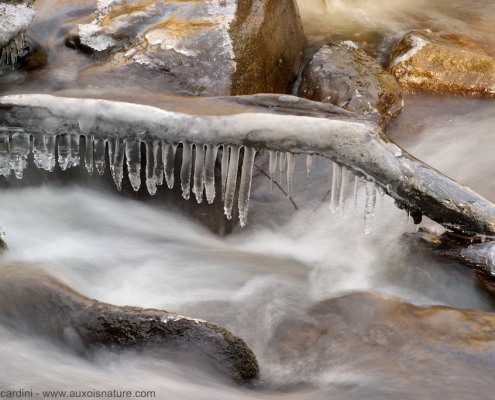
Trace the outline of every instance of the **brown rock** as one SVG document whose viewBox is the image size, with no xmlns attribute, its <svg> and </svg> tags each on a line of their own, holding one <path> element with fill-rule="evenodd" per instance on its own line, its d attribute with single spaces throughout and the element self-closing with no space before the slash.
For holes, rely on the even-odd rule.
<svg viewBox="0 0 495 400">
<path fill-rule="evenodd" d="M 425 389 L 427 393 L 436 393 L 435 389 L 445 390 L 446 386 L 463 390 L 468 385 L 467 391 L 476 389 L 482 391 L 490 388 L 495 367 L 493 360 L 495 353 L 495 318 L 493 313 L 463 310 L 441 306 L 419 307 L 388 296 L 366 292 L 359 292 L 318 302 L 306 310 L 293 313 L 279 324 L 270 343 L 270 356 L 274 362 L 281 364 L 280 371 L 295 383 L 298 379 L 311 381 L 341 374 L 348 377 L 347 370 L 355 377 L 374 378 L 373 385 L 380 388 L 382 383 L 392 393 L 401 392 L 417 385 L 410 380 L 429 383 Z M 463 376 L 459 383 L 454 382 L 451 376 Z M 478 387 L 478 380 L 488 382 Z M 364 396 L 371 398 L 382 398 L 382 396 Z M 466 398 L 462 395 L 448 398 Z M 395 398 L 391 395 L 385 398 Z"/>
<path fill-rule="evenodd" d="M 327 102 L 362 115 L 369 115 L 378 123 L 383 126 L 402 109 L 402 98 L 401 89 L 395 78 L 382 68 L 378 61 L 368 55 L 351 42 L 340 42 L 330 45 L 323 46 L 314 56 L 303 72 L 303 77 L 299 92 L 299 96 L 318 101 Z"/>
<path fill-rule="evenodd" d="M 442 37 L 426 32 L 413 31 L 407 34 L 395 47 L 392 53 L 389 70 L 399 81 L 402 86 L 410 91 L 424 91 L 449 92 L 477 96 L 495 96 L 495 58 L 489 56 L 469 42 L 446 36 Z"/>
<path fill-rule="evenodd" d="M 257 92 L 284 92 L 296 76 L 305 47 L 305 40 L 295 0 L 261 0 L 239 1 L 235 0 L 181 1 L 162 0 L 156 1 L 143 0 L 132 3 L 126 0 L 115 0 L 105 7 L 100 6 L 92 23 L 79 25 L 80 44 L 108 56 L 108 63 L 101 67 L 104 75 L 113 72 L 124 74 L 137 72 L 131 66 L 147 69 L 149 75 L 155 73 L 162 76 L 159 85 L 169 93 L 210 96 L 215 95 L 247 94 Z M 92 69 L 91 74 L 99 72 Z"/>
</svg>

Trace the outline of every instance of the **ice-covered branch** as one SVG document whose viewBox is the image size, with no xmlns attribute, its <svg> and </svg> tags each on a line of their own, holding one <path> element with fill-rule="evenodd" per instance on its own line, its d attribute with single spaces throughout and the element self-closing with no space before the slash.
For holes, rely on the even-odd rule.
<svg viewBox="0 0 495 400">
<path fill-rule="evenodd" d="M 375 124 L 339 108 L 290 96 L 262 95 L 210 99 L 217 102 L 218 115 L 196 115 L 192 113 L 176 112 L 145 105 L 103 100 L 57 97 L 48 95 L 13 95 L 0 97 L 0 124 L 10 135 L 12 141 L 33 136 L 35 159 L 51 163 L 51 152 L 45 148 L 53 136 L 82 135 L 93 142 L 96 167 L 107 142 L 115 181 L 122 179 L 122 167 L 125 153 L 131 183 L 137 189 L 140 184 L 140 141 L 147 145 L 147 188 L 153 193 L 155 173 L 163 168 L 169 186 L 173 185 L 173 161 L 176 148 L 180 142 L 183 146 L 183 164 L 180 172 L 184 197 L 189 197 L 191 174 L 195 182 L 193 190 L 199 202 L 205 185 L 211 201 L 213 164 L 220 146 L 222 150 L 222 183 L 226 213 L 230 214 L 236 182 L 240 148 L 243 148 L 241 186 L 239 199 L 240 215 L 245 217 L 251 182 L 250 176 L 255 151 L 265 149 L 285 156 L 300 153 L 321 155 L 346 168 L 339 174 L 342 190 L 347 190 L 349 170 L 377 185 L 413 214 L 421 213 L 450 228 L 487 235 L 495 235 L 495 205 L 413 157 L 386 138 Z M 62 161 L 70 164 L 77 150 L 72 148 L 70 136 L 63 141 L 69 146 Z M 10 164 L 17 167 L 22 156 L 11 157 Z M 192 169 L 192 151 L 193 145 L 198 165 Z M 222 109 L 235 108 L 235 114 L 222 115 Z M 339 196 L 334 196 L 336 205 L 342 201 Z M 288 180 L 290 185 L 291 179 L 289 167 Z"/>
</svg>

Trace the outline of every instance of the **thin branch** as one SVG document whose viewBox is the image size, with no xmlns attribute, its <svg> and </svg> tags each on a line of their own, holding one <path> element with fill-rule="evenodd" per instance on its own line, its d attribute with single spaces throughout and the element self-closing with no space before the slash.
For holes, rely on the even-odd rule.
<svg viewBox="0 0 495 400">
<path fill-rule="evenodd" d="M 280 190 L 290 201 L 293 205 L 295 209 L 295 210 L 299 210 L 299 209 L 293 200 L 292 197 L 287 194 L 287 193 L 280 185 L 276 180 L 273 180 L 273 182 Z M 257 169 L 266 177 L 271 180 L 271 177 L 260 167 L 256 164 L 254 164 Z"/>
</svg>

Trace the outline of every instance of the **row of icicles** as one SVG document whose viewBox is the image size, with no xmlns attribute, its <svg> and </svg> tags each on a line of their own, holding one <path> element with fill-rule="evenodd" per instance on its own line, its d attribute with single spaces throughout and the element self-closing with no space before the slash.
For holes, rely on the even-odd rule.
<svg viewBox="0 0 495 400">
<path fill-rule="evenodd" d="M 0 49 L 0 70 L 2 65 L 7 64 L 14 66 L 17 62 L 18 56 L 23 56 L 25 51 L 24 49 L 25 45 L 25 41 L 24 34 L 19 34 L 10 40 L 4 47 Z"/>
<path fill-rule="evenodd" d="M 182 195 L 186 200 L 190 198 L 191 189 L 198 203 L 203 202 L 204 194 L 209 204 L 213 203 L 216 195 L 215 182 L 215 167 L 218 157 L 221 161 L 221 175 L 222 197 L 226 217 L 231 220 L 237 182 L 239 165 L 242 163 L 238 195 L 239 220 L 242 227 L 246 224 L 256 150 L 242 145 L 243 153 L 240 146 L 194 144 L 182 142 L 182 162 L 180 170 L 180 180 Z M 105 172 L 107 155 L 110 162 L 110 172 L 119 191 L 122 186 L 125 159 L 130 184 L 136 192 L 141 187 L 141 142 L 146 145 L 146 186 L 149 193 L 154 195 L 161 184 L 165 181 L 170 189 L 174 186 L 175 159 L 178 145 L 161 139 L 102 139 L 87 135 L 84 163 L 88 172 L 92 175 L 94 168 L 101 176 Z M 33 152 L 34 162 L 37 167 L 52 172 L 57 162 L 62 171 L 80 164 L 80 134 L 50 135 L 33 135 L 31 141 L 31 135 L 20 129 L 4 128 L 4 135 L 0 126 L 0 175 L 9 176 L 12 170 L 18 179 L 22 179 L 29 153 Z M 333 162 L 330 208 L 333 213 L 343 213 L 352 173 L 345 167 Z M 291 197 L 295 163 L 295 155 L 288 152 L 269 151 L 269 172 L 273 187 L 274 177 L 278 166 L 281 181 L 285 172 L 287 177 L 287 196 Z M 366 196 L 364 215 L 364 230 L 366 234 L 370 233 L 377 197 L 377 190 L 374 183 L 365 181 Z M 354 201 L 356 206 L 360 178 L 354 176 Z M 311 171 L 314 157 L 308 154 L 306 164 L 308 176 Z"/>
</svg>

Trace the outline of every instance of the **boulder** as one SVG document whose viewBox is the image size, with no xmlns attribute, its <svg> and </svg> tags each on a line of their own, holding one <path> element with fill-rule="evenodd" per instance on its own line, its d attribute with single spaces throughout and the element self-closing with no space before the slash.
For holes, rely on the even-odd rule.
<svg viewBox="0 0 495 400">
<path fill-rule="evenodd" d="M 0 273 L 0 321 L 16 329 L 47 336 L 52 340 L 60 341 L 77 351 L 84 353 L 104 349 L 119 351 L 130 349 L 157 357 L 164 357 L 178 361 L 193 360 L 195 364 L 216 370 L 239 383 L 246 383 L 258 375 L 258 364 L 255 356 L 244 341 L 221 327 L 202 320 L 190 318 L 166 311 L 133 307 L 121 307 L 103 303 L 83 296 L 59 281 L 36 268 L 22 265 L 2 266 Z"/>
<path fill-rule="evenodd" d="M 34 18 L 35 14 L 34 5 L 34 0 L 0 0 L 0 66 L 5 63 L 11 64 L 15 64 L 18 56 L 22 54 L 24 46 L 24 33 Z"/>
<path fill-rule="evenodd" d="M 293 313 L 278 325 L 269 345 L 270 359 L 280 367 L 275 370 L 294 383 L 330 381 L 335 384 L 334 378 L 351 388 L 363 387 L 370 391 L 365 398 L 396 398 L 421 382 L 426 393 L 415 391 L 415 395 L 429 393 L 424 398 L 468 398 L 467 393 L 479 398 L 476 394 L 493 386 L 492 379 L 495 369 L 495 316 L 491 313 L 456 309 L 443 306 L 419 307 L 389 296 L 367 292 L 357 292 L 319 302 L 306 309 Z M 447 386 L 452 390 L 451 396 L 432 397 L 431 393 L 444 393 Z M 452 377 L 463 377 L 457 381 Z M 455 390 L 467 391 L 461 394 Z"/>
<path fill-rule="evenodd" d="M 106 62 L 90 73 L 113 74 L 136 74 L 136 68 L 148 70 L 147 74 L 155 74 L 160 77 L 161 92 L 208 96 L 246 94 L 258 92 L 285 92 L 296 76 L 305 48 L 305 39 L 295 0 L 260 0 L 240 1 L 234 0 L 182 1 L 162 0 L 158 2 L 122 0 L 99 2 L 95 17 L 91 23 L 79 25 L 79 41 L 83 47 L 106 57 Z"/>
<path fill-rule="evenodd" d="M 400 86 L 394 77 L 382 68 L 378 61 L 369 56 L 352 42 L 346 41 L 324 46 L 314 54 L 313 58 L 303 71 L 301 84 L 299 88 L 299 96 L 312 100 L 327 102 L 362 115 L 369 115 L 379 124 L 383 126 L 393 117 L 399 114 L 402 108 L 402 95 Z"/>
<path fill-rule="evenodd" d="M 390 72 L 395 76 L 403 87 L 411 92 L 422 91 L 447 92 L 475 96 L 495 96 L 495 58 L 488 55 L 468 41 L 439 36 L 429 32 L 419 31 L 413 31 L 404 36 L 396 45 L 392 51 L 389 68 Z"/>
</svg>

